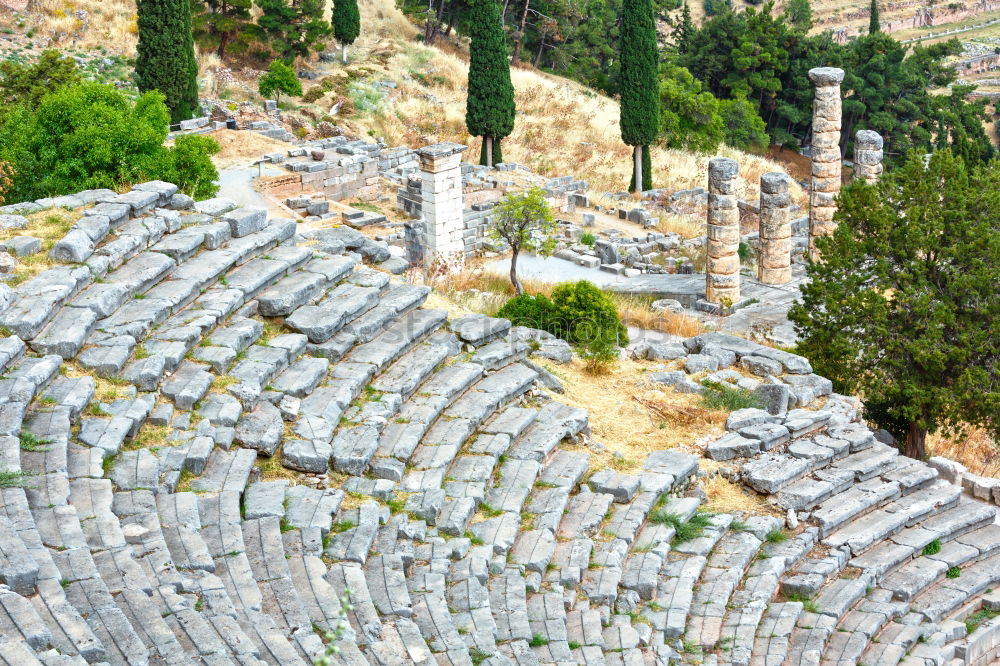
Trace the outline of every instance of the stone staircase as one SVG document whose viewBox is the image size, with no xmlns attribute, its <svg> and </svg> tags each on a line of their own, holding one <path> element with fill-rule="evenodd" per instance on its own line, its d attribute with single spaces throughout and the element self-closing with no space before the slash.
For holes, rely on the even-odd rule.
<svg viewBox="0 0 1000 666">
<path fill-rule="evenodd" d="M 549 399 L 528 353 L 560 354 L 551 340 L 535 350 L 505 321 L 476 316 L 449 320 L 446 312 L 424 307 L 428 289 L 396 281 L 363 264 L 380 261 L 382 247 L 339 227 L 299 233 L 295 224 L 218 199 L 194 204 L 165 183 L 151 183 L 126 194 L 84 193 L 59 205 L 85 206 L 81 220 L 52 250 L 62 263 L 15 286 L 16 299 L 0 316 L 10 334 L 0 339 L 0 553 L 0 664 L 312 664 L 341 616 L 340 597 L 349 592 L 351 605 L 335 662 L 345 664 L 986 664 L 996 657 L 1000 535 L 993 509 L 940 478 L 935 468 L 901 456 L 831 404 L 815 409 L 830 387 L 799 357 L 713 334 L 650 351 L 685 368 L 652 379 L 691 391 L 696 371 L 771 395 L 768 384 L 729 369 L 771 374 L 799 408 L 734 411 L 726 435 L 706 448 L 728 474 L 775 504 L 775 515 L 711 514 L 700 511 L 698 457 L 676 450 L 654 451 L 631 474 L 595 464 L 595 449 L 586 445 L 587 413 Z M 790 510 L 796 527 L 775 516 Z"/>
</svg>

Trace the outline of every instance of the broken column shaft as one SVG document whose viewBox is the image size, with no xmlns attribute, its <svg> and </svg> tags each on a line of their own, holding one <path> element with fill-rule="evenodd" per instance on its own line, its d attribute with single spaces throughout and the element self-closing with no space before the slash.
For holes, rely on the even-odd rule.
<svg viewBox="0 0 1000 666">
<path fill-rule="evenodd" d="M 760 192 L 758 271 L 758 280 L 765 284 L 785 284 L 791 280 L 791 237 L 789 179 L 785 173 L 772 172 L 762 175 L 760 182 Z"/>
<path fill-rule="evenodd" d="M 870 184 L 876 183 L 883 170 L 882 162 L 883 156 L 883 137 L 873 130 L 861 130 L 856 133 L 854 148 L 854 177 L 861 179 Z"/>
<path fill-rule="evenodd" d="M 710 303 L 731 306 L 740 301 L 740 259 L 738 254 L 740 238 L 739 213 L 735 189 L 738 166 L 735 160 L 727 158 L 714 158 L 709 162 L 708 185 L 706 293 L 705 299 Z"/>
</svg>

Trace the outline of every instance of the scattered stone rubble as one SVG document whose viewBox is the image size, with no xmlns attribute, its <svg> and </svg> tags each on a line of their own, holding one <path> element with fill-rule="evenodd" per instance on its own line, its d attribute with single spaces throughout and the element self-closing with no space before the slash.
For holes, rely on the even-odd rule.
<svg viewBox="0 0 1000 666">
<path fill-rule="evenodd" d="M 483 315 L 448 320 L 447 312 L 423 307 L 427 288 L 400 283 L 364 264 L 379 261 L 385 245 L 359 241 L 346 226 L 297 234 L 295 223 L 217 199 L 195 203 L 159 181 L 123 194 L 95 191 L 0 210 L 14 216 L 57 204 L 85 213 L 67 241 L 74 257 L 13 287 L 0 321 L 13 334 L 0 340 L 0 457 L 7 472 L 24 474 L 21 486 L 0 488 L 0 657 L 8 664 L 309 664 L 323 649 L 322 634 L 337 622 L 339 595 L 350 590 L 353 606 L 337 664 L 552 664 L 753 663 L 984 664 L 995 658 L 999 622 L 988 620 L 966 636 L 965 616 L 998 606 L 1000 531 L 993 523 L 996 509 L 953 484 L 962 471 L 908 460 L 877 440 L 802 357 L 715 333 L 641 351 L 684 366 L 650 378 L 686 390 L 701 390 L 701 373 L 754 390 L 769 408 L 733 412 L 726 435 L 706 447 L 729 476 L 764 494 L 786 518 L 713 514 L 693 540 L 675 540 L 677 528 L 699 511 L 698 458 L 678 450 L 654 451 L 633 474 L 606 468 L 585 476 L 598 444 L 589 440 L 586 411 L 555 402 L 538 385 L 550 382 L 526 356 L 568 361 L 566 343 Z M 99 390 L 94 375 L 119 383 L 115 396 Z"/>
</svg>

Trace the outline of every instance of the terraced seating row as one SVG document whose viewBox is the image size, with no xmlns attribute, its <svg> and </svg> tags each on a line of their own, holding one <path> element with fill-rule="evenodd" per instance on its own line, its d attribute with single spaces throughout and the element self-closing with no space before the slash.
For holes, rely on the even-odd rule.
<svg viewBox="0 0 1000 666">
<path fill-rule="evenodd" d="M 555 402 L 541 387 L 556 380 L 527 356 L 566 362 L 570 350 L 530 331 L 478 314 L 457 318 L 424 306 L 428 291 L 362 265 L 378 261 L 380 247 L 336 228 L 305 231 L 220 200 L 192 204 L 161 183 L 124 195 L 93 193 L 63 203 L 90 206 L 55 254 L 64 263 L 16 286 L 16 300 L 0 317 L 15 335 L 0 339 L 0 456 L 5 472 L 0 521 L 0 656 L 10 664 L 307 664 L 324 652 L 327 633 L 347 621 L 335 661 L 346 664 L 946 663 L 986 663 L 996 655 L 997 623 L 985 619 L 998 604 L 991 591 L 1000 577 L 1000 538 L 993 510 L 877 440 L 800 357 L 712 334 L 657 350 L 685 366 L 672 384 L 688 391 L 697 368 L 773 399 L 768 410 L 734 411 L 726 435 L 706 448 L 729 476 L 773 501 L 770 515 L 703 513 L 697 457 L 679 450 L 653 451 L 637 469 L 619 469 L 588 437 L 587 412 Z"/>
</svg>

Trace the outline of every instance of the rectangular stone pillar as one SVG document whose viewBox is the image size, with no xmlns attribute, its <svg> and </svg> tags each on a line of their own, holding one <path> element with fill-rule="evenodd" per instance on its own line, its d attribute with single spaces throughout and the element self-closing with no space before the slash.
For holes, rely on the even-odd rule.
<svg viewBox="0 0 1000 666">
<path fill-rule="evenodd" d="M 421 210 L 424 220 L 424 257 L 427 262 L 441 262 L 458 267 L 464 264 L 465 248 L 463 234 L 463 200 L 461 166 L 461 155 L 468 147 L 457 143 L 444 142 L 420 148 L 416 152 L 420 162 L 421 196 Z"/>
<path fill-rule="evenodd" d="M 813 110 L 812 139 L 812 176 L 810 193 L 809 228 L 810 236 L 809 243 L 810 255 L 815 261 L 819 257 L 814 243 L 817 237 L 832 234 L 835 228 L 833 218 L 836 207 L 836 197 L 840 190 L 842 174 L 842 158 L 839 146 L 842 120 L 842 112 L 840 84 L 844 77 L 844 71 L 838 68 L 822 67 L 809 70 L 808 75 L 815 86 Z"/>
<path fill-rule="evenodd" d="M 883 138 L 877 132 L 870 130 L 861 130 L 856 133 L 854 148 L 854 177 L 865 181 L 870 184 L 875 184 L 883 170 L 882 162 L 883 156 Z"/>
<path fill-rule="evenodd" d="M 740 259 L 738 254 L 740 237 L 739 213 L 736 192 L 736 177 L 738 173 L 738 165 L 735 160 L 727 158 L 714 158 L 709 162 L 708 179 L 708 190 L 706 280 L 706 302 L 730 307 L 740 301 Z"/>
<path fill-rule="evenodd" d="M 786 173 L 772 172 L 762 175 L 760 182 L 760 192 L 758 272 L 758 280 L 765 284 L 785 284 L 791 280 L 791 238 L 789 181 Z"/>
</svg>

